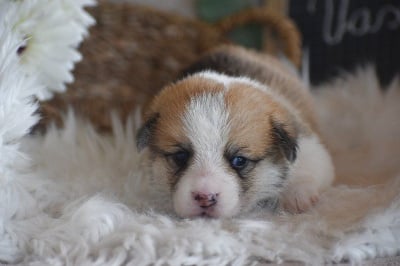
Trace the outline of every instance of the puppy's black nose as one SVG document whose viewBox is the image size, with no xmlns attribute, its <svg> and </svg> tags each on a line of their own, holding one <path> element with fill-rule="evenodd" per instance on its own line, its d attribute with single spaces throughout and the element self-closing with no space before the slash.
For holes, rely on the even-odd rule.
<svg viewBox="0 0 400 266">
<path fill-rule="evenodd" d="M 218 198 L 219 193 L 208 193 L 210 194 L 199 192 L 192 192 L 192 196 L 193 198 L 201 208 L 208 208 L 217 204 Z"/>
</svg>

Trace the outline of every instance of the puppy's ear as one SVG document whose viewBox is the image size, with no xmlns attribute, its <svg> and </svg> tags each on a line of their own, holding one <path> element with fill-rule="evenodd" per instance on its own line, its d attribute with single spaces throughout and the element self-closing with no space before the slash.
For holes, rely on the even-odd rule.
<svg viewBox="0 0 400 266">
<path fill-rule="evenodd" d="M 138 131 L 136 138 L 136 142 L 137 148 L 140 151 L 144 149 L 144 148 L 148 146 L 154 133 L 155 126 L 159 117 L 158 113 L 151 116 Z"/>
<path fill-rule="evenodd" d="M 283 124 L 283 123 L 272 120 L 271 125 L 272 123 L 272 137 L 275 145 L 277 145 L 282 153 L 288 161 L 293 162 L 296 160 L 297 154 L 298 145 L 297 144 L 297 137 L 295 131 L 295 129 L 289 130 L 287 125 Z"/>
</svg>

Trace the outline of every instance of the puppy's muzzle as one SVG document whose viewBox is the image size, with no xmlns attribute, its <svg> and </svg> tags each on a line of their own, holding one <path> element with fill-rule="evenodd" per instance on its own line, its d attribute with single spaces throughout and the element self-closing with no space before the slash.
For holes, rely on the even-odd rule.
<svg viewBox="0 0 400 266">
<path fill-rule="evenodd" d="M 192 196 L 194 200 L 199 206 L 200 207 L 205 209 L 213 206 L 217 204 L 218 200 L 218 193 L 210 193 L 210 194 L 199 192 L 192 192 Z"/>
</svg>

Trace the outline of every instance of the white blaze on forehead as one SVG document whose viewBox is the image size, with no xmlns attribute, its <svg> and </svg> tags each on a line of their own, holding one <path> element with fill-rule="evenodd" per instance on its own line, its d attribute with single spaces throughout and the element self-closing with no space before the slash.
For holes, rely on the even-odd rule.
<svg viewBox="0 0 400 266">
<path fill-rule="evenodd" d="M 176 213 L 183 217 L 189 217 L 199 215 L 204 211 L 193 198 L 192 193 L 200 192 L 206 194 L 213 194 L 218 195 L 218 202 L 210 215 L 217 217 L 234 215 L 239 209 L 239 186 L 235 177 L 231 173 L 227 172 L 224 166 L 225 161 L 224 154 L 225 147 L 228 140 L 229 127 L 228 112 L 225 104 L 223 92 L 215 93 L 206 93 L 192 98 L 184 113 L 183 121 L 185 133 L 191 142 L 194 154 L 194 159 L 179 181 L 175 192 L 173 196 L 173 202 Z"/>
<path fill-rule="evenodd" d="M 240 77 L 234 77 L 219 73 L 211 71 L 205 71 L 200 73 L 196 75 L 198 75 L 204 78 L 206 78 L 222 84 L 225 86 L 225 89 L 229 89 L 230 84 L 235 83 L 244 83 L 248 85 L 251 85 L 260 90 L 264 91 L 266 90 L 265 86 L 258 82 L 249 78 L 244 76 Z"/>
<path fill-rule="evenodd" d="M 211 71 L 204 71 L 197 74 L 198 76 L 209 79 L 222 84 L 225 86 L 225 89 L 229 89 L 228 88 L 230 84 L 233 80 L 231 80 L 235 78 L 226 75 Z"/>
<path fill-rule="evenodd" d="M 258 81 L 245 76 L 235 77 L 230 76 L 212 71 L 204 71 L 197 74 L 198 76 L 209 79 L 222 84 L 225 86 L 225 90 L 229 90 L 229 88 L 232 83 L 243 84 L 249 85 L 256 89 L 261 91 L 270 96 L 276 101 L 289 110 L 294 114 L 298 113 L 297 112 L 290 102 L 281 95 L 265 84 L 263 84 Z"/>
<path fill-rule="evenodd" d="M 216 160 L 222 156 L 228 137 L 229 130 L 228 119 L 228 112 L 225 103 L 223 93 L 208 93 L 206 92 L 199 96 L 192 98 L 185 112 L 183 120 L 184 125 L 184 129 L 192 144 L 197 158 Z"/>
</svg>

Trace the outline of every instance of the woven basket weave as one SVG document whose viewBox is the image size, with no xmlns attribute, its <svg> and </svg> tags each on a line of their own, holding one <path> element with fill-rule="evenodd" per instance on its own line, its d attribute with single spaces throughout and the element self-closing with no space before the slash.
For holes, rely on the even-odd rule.
<svg viewBox="0 0 400 266">
<path fill-rule="evenodd" d="M 41 103 L 41 114 L 43 118 L 36 129 L 42 130 L 52 121 L 61 127 L 62 115 L 70 105 L 80 115 L 90 120 L 95 126 L 97 130 L 106 132 L 111 129 L 110 110 L 116 110 L 123 120 L 139 104 L 143 103 L 167 83 L 173 81 L 180 71 L 195 60 L 202 53 L 220 44 L 228 42 L 225 34 L 238 25 L 249 23 L 256 23 L 263 24 L 277 35 L 283 45 L 283 51 L 295 64 L 299 64 L 300 52 L 300 39 L 298 31 L 292 22 L 286 18 L 264 9 L 255 9 L 247 10 L 227 18 L 216 24 L 212 25 L 166 13 L 138 5 L 100 2 L 98 6 L 89 10 L 98 23 L 90 29 L 90 35 L 80 48 L 83 58 L 82 62 L 78 63 L 74 72 L 75 82 L 71 84 L 65 93 L 56 95 L 52 100 Z"/>
</svg>

